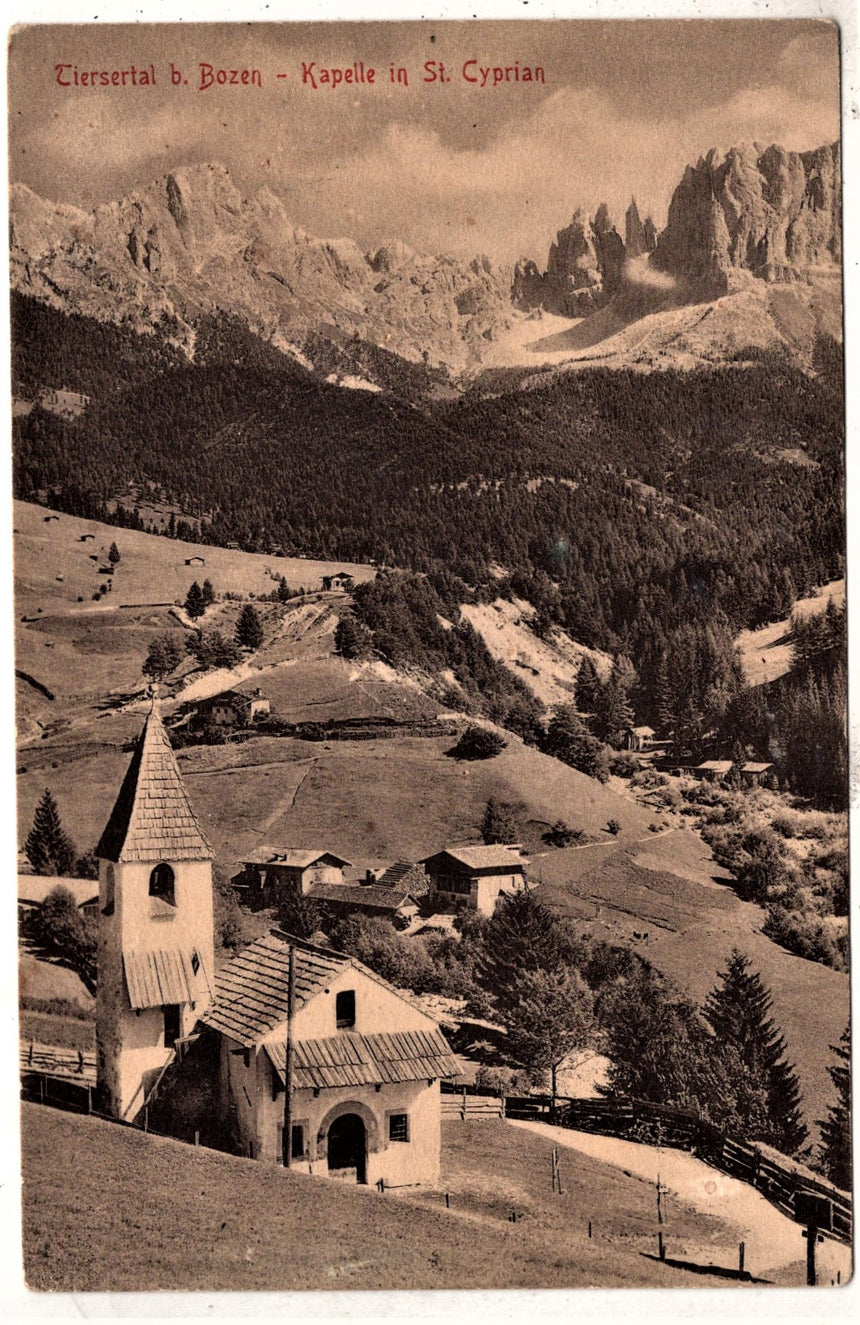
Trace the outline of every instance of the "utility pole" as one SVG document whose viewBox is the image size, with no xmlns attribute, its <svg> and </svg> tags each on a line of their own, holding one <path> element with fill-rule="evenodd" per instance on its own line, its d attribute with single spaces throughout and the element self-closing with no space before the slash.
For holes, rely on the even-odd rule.
<svg viewBox="0 0 860 1325">
<path fill-rule="evenodd" d="M 292 1104 L 294 1047 L 293 1042 L 293 1027 L 295 996 L 295 950 L 292 943 L 289 948 L 288 969 L 288 990 L 285 1058 L 285 1094 L 282 1151 L 283 1164 L 286 1169 L 291 1166 L 292 1152 Z"/>
</svg>

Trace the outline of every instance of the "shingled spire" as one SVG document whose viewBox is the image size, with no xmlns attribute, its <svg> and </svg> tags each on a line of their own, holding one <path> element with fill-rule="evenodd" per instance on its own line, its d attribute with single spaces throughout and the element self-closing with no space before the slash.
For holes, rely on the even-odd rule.
<svg viewBox="0 0 860 1325">
<path fill-rule="evenodd" d="M 170 741 L 162 723 L 157 699 L 153 697 L 152 706 L 109 819 L 96 850 L 98 858 L 117 863 L 155 863 L 166 859 L 174 861 L 195 861 L 212 860 L 214 855 L 188 798 Z"/>
</svg>

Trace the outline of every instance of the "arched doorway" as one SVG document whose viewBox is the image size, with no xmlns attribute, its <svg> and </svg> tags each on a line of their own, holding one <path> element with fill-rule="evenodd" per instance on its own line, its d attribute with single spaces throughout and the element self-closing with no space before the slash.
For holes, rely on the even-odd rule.
<svg viewBox="0 0 860 1325">
<path fill-rule="evenodd" d="M 365 1125 L 361 1117 L 354 1113 L 347 1113 L 335 1118 L 328 1130 L 327 1152 L 328 1170 L 333 1171 L 355 1169 L 357 1182 L 362 1184 L 366 1183 L 366 1134 Z"/>
</svg>

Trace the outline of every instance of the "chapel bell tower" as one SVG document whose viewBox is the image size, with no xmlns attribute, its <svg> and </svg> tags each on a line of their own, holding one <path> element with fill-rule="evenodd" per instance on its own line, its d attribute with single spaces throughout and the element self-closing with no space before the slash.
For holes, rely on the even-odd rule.
<svg viewBox="0 0 860 1325">
<path fill-rule="evenodd" d="M 214 987 L 214 937 L 212 879 L 212 853 L 186 793 L 176 759 L 160 716 L 155 698 L 96 853 L 99 859 L 99 935 L 97 997 L 97 1048 L 98 1082 L 101 1107 L 116 1117 L 131 1120 L 140 1113 L 157 1078 L 174 1055 L 176 1042 L 190 1033 L 201 1013 L 210 1005 Z"/>
</svg>

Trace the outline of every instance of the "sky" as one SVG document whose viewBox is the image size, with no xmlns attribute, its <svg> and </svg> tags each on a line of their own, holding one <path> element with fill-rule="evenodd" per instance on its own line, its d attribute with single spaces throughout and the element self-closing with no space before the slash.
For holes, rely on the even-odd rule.
<svg viewBox="0 0 860 1325">
<path fill-rule="evenodd" d="M 9 58 L 10 176 L 46 197 L 89 209 L 184 164 L 222 162 L 247 193 L 267 185 L 284 198 L 293 222 L 322 237 L 354 237 L 366 250 L 395 237 L 420 250 L 488 255 L 507 262 L 526 255 L 544 266 L 550 241 L 580 205 L 591 215 L 604 200 L 619 226 L 631 197 L 662 227 L 671 193 L 684 169 L 712 147 L 754 140 L 806 151 L 839 136 L 837 28 L 813 20 L 608 22 L 570 20 L 562 22 L 79 26 L 23 28 L 13 35 Z M 61 87 L 57 81 L 56 64 L 84 71 L 155 67 L 156 86 Z M 469 83 L 462 75 L 464 62 L 480 81 L 480 68 L 543 68 L 545 82 Z M 231 84 L 199 90 L 201 62 L 217 68 L 258 70 L 262 86 Z M 377 71 L 375 84 L 319 84 L 321 68 L 345 68 L 358 61 Z M 423 82 L 425 61 L 443 62 L 450 81 Z M 390 82 L 390 63 L 407 71 L 408 87 Z M 302 81 L 302 63 L 313 64 L 317 87 Z M 187 82 L 171 82 L 171 62 Z"/>
</svg>

